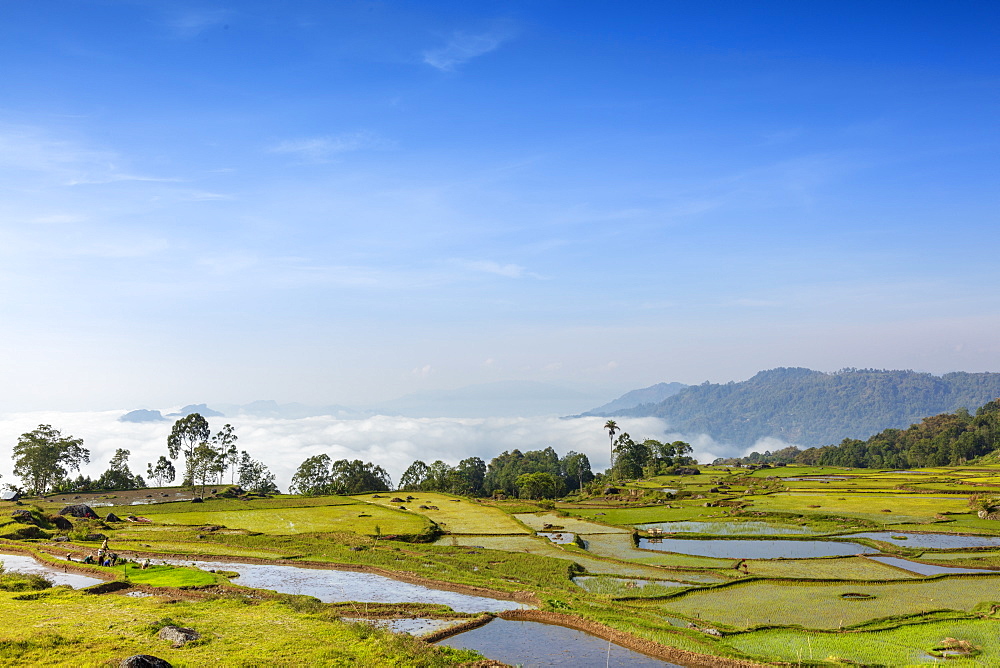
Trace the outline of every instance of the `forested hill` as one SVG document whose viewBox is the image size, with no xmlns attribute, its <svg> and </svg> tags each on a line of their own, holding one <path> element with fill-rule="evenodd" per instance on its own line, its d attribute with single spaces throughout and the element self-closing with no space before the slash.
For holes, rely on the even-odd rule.
<svg viewBox="0 0 1000 668">
<path fill-rule="evenodd" d="M 1000 373 L 949 373 L 942 376 L 899 370 L 850 369 L 829 373 L 802 368 L 778 368 L 760 372 L 747 381 L 690 386 L 658 403 L 642 405 L 614 412 L 611 416 L 644 417 L 649 416 L 667 419 L 671 429 L 684 433 L 707 433 L 717 440 L 747 447 L 764 437 L 776 437 L 788 442 L 808 446 L 817 446 L 841 441 L 845 438 L 866 438 L 887 428 L 904 428 L 926 416 L 980 406 L 1000 396 Z"/>
<path fill-rule="evenodd" d="M 1000 441 L 1000 399 L 996 399 L 979 408 L 974 416 L 964 409 L 928 417 L 906 429 L 886 429 L 864 441 L 846 438 L 839 444 L 800 450 L 795 447 L 787 447 L 776 452 L 754 453 L 744 458 L 715 460 L 715 464 L 733 465 L 791 463 L 808 465 L 841 466 L 856 468 L 890 468 L 895 469 L 958 465 L 980 458 L 982 462 L 996 463 Z"/>
</svg>

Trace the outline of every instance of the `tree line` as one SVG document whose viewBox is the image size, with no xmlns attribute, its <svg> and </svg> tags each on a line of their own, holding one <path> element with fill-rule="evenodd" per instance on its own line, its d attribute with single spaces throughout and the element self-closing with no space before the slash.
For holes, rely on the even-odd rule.
<svg viewBox="0 0 1000 668">
<path fill-rule="evenodd" d="M 69 475 L 90 462 L 90 453 L 81 439 L 63 435 L 59 430 L 44 424 L 20 436 L 14 448 L 14 475 L 21 479 L 22 487 L 6 486 L 30 494 L 133 490 L 147 487 L 147 479 L 158 487 L 172 483 L 177 475 L 173 460 L 184 458 L 183 485 L 195 489 L 200 486 L 202 497 L 208 485 L 223 484 L 228 471 L 232 484 L 238 484 L 247 491 L 259 494 L 277 493 L 275 477 L 263 463 L 253 458 L 245 451 L 239 451 L 235 445 L 238 438 L 233 427 L 227 424 L 213 436 L 205 418 L 196 412 L 176 421 L 167 440 L 167 455 L 159 457 L 156 463 L 148 463 L 146 479 L 130 470 L 128 462 L 131 452 L 120 447 L 110 459 L 108 469 L 96 479 L 81 474 L 74 478 Z"/>
<path fill-rule="evenodd" d="M 81 439 L 65 436 L 48 424 L 21 435 L 15 450 L 15 473 L 23 482 L 23 491 L 33 494 L 123 490 L 169 485 L 177 479 L 177 466 L 183 466 L 182 485 L 205 494 L 207 486 L 225 483 L 226 479 L 247 491 L 260 494 L 278 493 L 274 476 L 265 465 L 237 447 L 238 435 L 229 423 L 213 435 L 207 420 L 197 412 L 176 420 L 166 440 L 166 454 L 147 464 L 146 477 L 131 473 L 128 462 L 130 451 L 118 448 L 105 471 L 96 481 L 87 476 L 69 477 L 91 458 Z M 398 489 L 408 491 L 432 491 L 471 496 L 502 496 L 541 499 L 556 498 L 607 482 L 670 473 L 681 466 L 693 464 L 690 445 L 684 442 L 662 443 L 651 438 L 637 442 L 623 432 L 611 420 L 605 426 L 611 438 L 613 465 L 606 474 L 594 474 L 587 454 L 571 451 L 561 458 L 552 447 L 522 452 L 518 449 L 502 452 L 487 463 L 478 457 L 469 457 L 452 466 L 440 460 L 428 464 L 418 459 L 407 468 L 400 479 Z M 391 477 L 382 466 L 359 460 L 335 460 L 322 453 L 308 458 L 298 466 L 290 482 L 289 492 L 306 495 L 349 494 L 393 489 Z"/>
<path fill-rule="evenodd" d="M 886 429 L 865 440 L 845 438 L 840 444 L 809 448 L 804 450 L 792 445 L 777 452 L 753 453 L 744 458 L 718 459 L 712 463 L 730 465 L 776 464 L 791 464 L 861 468 L 886 468 L 897 469 L 959 465 L 991 453 L 1000 448 L 1000 399 L 995 399 L 980 407 L 973 416 L 966 408 L 925 418 L 905 429 Z"/>
</svg>

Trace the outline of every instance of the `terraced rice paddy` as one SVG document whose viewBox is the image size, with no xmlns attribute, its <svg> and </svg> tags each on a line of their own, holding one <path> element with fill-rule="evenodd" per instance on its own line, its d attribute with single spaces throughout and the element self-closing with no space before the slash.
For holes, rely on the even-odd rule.
<svg viewBox="0 0 1000 668">
<path fill-rule="evenodd" d="M 640 524 L 635 527 L 640 530 L 656 529 L 666 533 L 693 533 L 722 536 L 769 536 L 792 535 L 814 535 L 819 533 L 807 527 L 796 526 L 785 524 L 772 524 L 756 521 L 717 521 L 709 522 L 687 521 L 677 521 Z"/>
<path fill-rule="evenodd" d="M 724 540 L 682 539 L 660 538 L 648 539 L 642 538 L 639 545 L 640 549 L 670 552 L 716 558 L 737 559 L 794 559 L 852 555 L 877 552 L 877 550 L 856 543 L 828 541 L 764 540 L 746 540 L 742 539 Z"/>
<path fill-rule="evenodd" d="M 735 629 L 748 629 L 766 625 L 795 625 L 815 629 L 835 629 L 857 625 L 873 620 L 899 616 L 924 614 L 940 610 L 970 611 L 978 605 L 995 599 L 1000 577 L 988 576 L 955 576 L 931 580 L 910 580 L 892 583 L 826 583 L 767 581 L 753 581 L 704 590 L 695 590 L 663 602 L 662 607 L 666 612 L 708 621 Z M 863 600 L 846 600 L 843 595 L 861 591 L 872 596 Z"/>
<path fill-rule="evenodd" d="M 352 498 L 387 508 L 397 509 L 402 505 L 411 513 L 424 516 L 432 520 L 445 531 L 452 533 L 477 534 L 527 534 L 531 531 L 507 513 L 471 499 L 430 492 L 411 492 L 409 493 L 387 493 L 379 495 L 365 495 Z M 400 503 L 391 501 L 392 497 L 406 499 L 407 495 L 415 498 Z"/>
<path fill-rule="evenodd" d="M 280 508 L 257 510 L 221 510 L 201 512 L 193 511 L 174 513 L 163 513 L 156 515 L 157 521 L 169 524 L 198 525 L 218 525 L 277 535 L 288 534 L 348 531 L 361 534 L 374 535 L 377 527 L 382 534 L 422 534 L 432 525 L 422 516 L 372 505 L 350 504 L 352 505 L 321 506 L 298 508 Z"/>
</svg>

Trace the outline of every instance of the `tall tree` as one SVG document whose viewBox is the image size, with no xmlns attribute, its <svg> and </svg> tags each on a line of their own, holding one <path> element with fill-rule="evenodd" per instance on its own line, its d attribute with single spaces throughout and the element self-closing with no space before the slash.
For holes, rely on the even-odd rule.
<svg viewBox="0 0 1000 668">
<path fill-rule="evenodd" d="M 404 472 L 399 482 L 399 489 L 407 491 L 419 491 L 423 490 L 423 485 L 428 478 L 429 468 L 426 463 L 420 460 L 415 460 Z"/>
<path fill-rule="evenodd" d="M 239 467 L 239 484 L 243 489 L 256 494 L 274 494 L 279 492 L 275 482 L 275 477 L 262 462 L 252 459 L 247 452 L 242 451 Z"/>
<path fill-rule="evenodd" d="M 64 478 L 70 470 L 79 470 L 81 464 L 90 463 L 89 451 L 83 447 L 83 440 L 69 436 L 63 437 L 59 430 L 43 424 L 38 426 L 35 430 L 22 434 L 13 450 L 14 460 L 14 474 L 22 480 L 27 491 L 43 495 L 54 484 Z"/>
<path fill-rule="evenodd" d="M 141 476 L 132 474 L 128 465 L 128 459 L 130 455 L 130 450 L 118 448 L 109 463 L 109 468 L 101 475 L 96 484 L 99 489 L 108 490 L 127 490 L 144 488 L 146 485 Z"/>
<path fill-rule="evenodd" d="M 333 493 L 332 486 L 331 459 L 326 453 L 307 458 L 302 462 L 291 479 L 290 492 L 308 496 L 327 494 Z"/>
<path fill-rule="evenodd" d="M 186 463 L 184 485 L 193 484 L 192 457 L 197 446 L 207 443 L 211 436 L 210 428 L 206 419 L 198 413 L 192 413 L 187 416 L 179 419 L 175 422 L 167 441 L 169 455 L 171 459 L 177 459 L 179 455 L 183 455 Z"/>
<path fill-rule="evenodd" d="M 577 488 L 582 492 L 584 483 L 593 479 L 593 475 L 589 459 L 586 454 L 570 451 L 561 461 L 564 476 L 570 480 L 575 480 Z"/>
<path fill-rule="evenodd" d="M 157 487 L 163 486 L 163 484 L 173 482 L 176 476 L 176 471 L 171 461 L 161 454 L 155 466 L 149 462 L 147 466 L 147 476 L 151 481 L 155 481 Z"/>
<path fill-rule="evenodd" d="M 235 473 L 240 460 L 239 453 L 235 445 L 238 438 L 231 424 L 226 424 L 223 428 L 212 437 L 212 444 L 219 454 L 221 459 L 224 463 L 220 473 L 224 473 L 227 466 L 232 469 L 232 479 L 235 483 Z M 219 482 L 222 482 L 221 476 Z"/>
<path fill-rule="evenodd" d="M 609 465 L 609 469 L 614 465 L 615 435 L 620 429 L 614 420 L 609 419 L 604 425 L 604 429 L 608 431 L 611 443 L 611 461 Z"/>
<path fill-rule="evenodd" d="M 206 487 L 224 470 L 225 460 L 213 446 L 205 441 L 195 447 L 188 461 L 188 468 L 191 481 L 193 487 L 201 486 L 201 495 L 204 499 Z"/>
</svg>

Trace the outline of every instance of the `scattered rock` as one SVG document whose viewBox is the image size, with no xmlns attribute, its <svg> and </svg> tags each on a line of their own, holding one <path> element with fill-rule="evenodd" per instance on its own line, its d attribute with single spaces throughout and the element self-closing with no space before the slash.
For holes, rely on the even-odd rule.
<svg viewBox="0 0 1000 668">
<path fill-rule="evenodd" d="M 202 503 L 205 501 L 200 497 L 196 497 L 191 500 L 192 503 Z"/>
<path fill-rule="evenodd" d="M 52 538 L 53 542 L 67 542 L 71 539 L 66 535 L 59 535 Z"/>
<path fill-rule="evenodd" d="M 119 663 L 119 668 L 172 668 L 172 664 L 160 658 L 150 655 L 141 654 L 131 656 L 124 659 Z"/>
<path fill-rule="evenodd" d="M 120 522 L 123 520 L 113 513 L 108 513 L 108 514 L 105 519 L 105 521 L 112 522 Z"/>
<path fill-rule="evenodd" d="M 156 636 L 162 640 L 170 641 L 174 648 L 178 648 L 189 642 L 199 639 L 202 636 L 191 628 L 181 627 L 171 625 L 162 627 Z"/>
<path fill-rule="evenodd" d="M 35 521 L 29 510 L 19 509 L 13 511 L 11 515 L 15 521 L 22 523 L 30 523 L 34 525 Z"/>
<path fill-rule="evenodd" d="M 83 541 L 91 541 L 95 542 L 99 541 L 103 541 L 107 539 L 106 535 L 99 533 L 91 533 L 84 536 Z"/>
<path fill-rule="evenodd" d="M 74 517 L 92 519 L 99 519 L 96 513 L 86 504 L 73 504 L 65 507 L 59 511 L 58 515 L 70 515 Z"/>
<path fill-rule="evenodd" d="M 399 497 L 394 497 L 390 499 L 390 503 L 403 503 L 406 501 L 405 500 Z"/>
<path fill-rule="evenodd" d="M 67 531 L 72 530 L 73 526 L 72 522 L 63 516 L 57 515 L 53 515 L 50 519 L 54 526 L 58 529 L 63 531 Z"/>
</svg>

